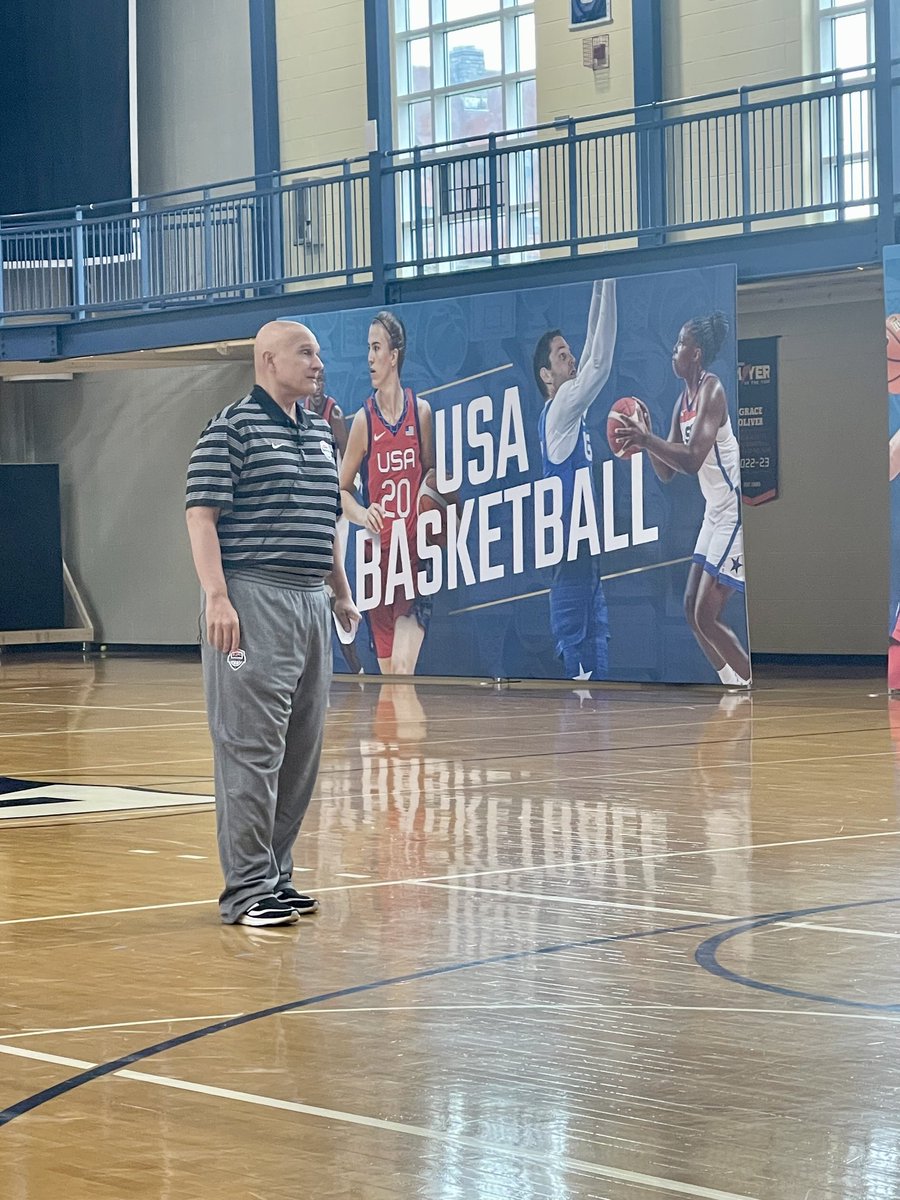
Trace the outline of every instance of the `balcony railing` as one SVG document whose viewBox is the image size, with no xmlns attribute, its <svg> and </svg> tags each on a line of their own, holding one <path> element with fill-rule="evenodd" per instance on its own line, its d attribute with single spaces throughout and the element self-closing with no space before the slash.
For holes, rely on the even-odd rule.
<svg viewBox="0 0 900 1200">
<path fill-rule="evenodd" d="M 81 209 L 0 218 L 0 319 L 70 316 L 74 318 L 264 296 L 291 286 L 335 286 L 490 266 L 780 227 L 848 221 L 875 214 L 877 197 L 874 67 L 822 74 L 585 118 L 566 119 L 517 131 L 405 150 Z"/>
</svg>

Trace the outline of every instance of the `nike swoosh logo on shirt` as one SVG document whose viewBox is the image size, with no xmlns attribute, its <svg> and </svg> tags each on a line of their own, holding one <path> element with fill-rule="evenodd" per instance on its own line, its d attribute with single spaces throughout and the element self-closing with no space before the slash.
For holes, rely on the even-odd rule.
<svg viewBox="0 0 900 1200">
<path fill-rule="evenodd" d="M 379 440 L 386 435 L 384 431 L 373 435 L 375 441 Z"/>
</svg>

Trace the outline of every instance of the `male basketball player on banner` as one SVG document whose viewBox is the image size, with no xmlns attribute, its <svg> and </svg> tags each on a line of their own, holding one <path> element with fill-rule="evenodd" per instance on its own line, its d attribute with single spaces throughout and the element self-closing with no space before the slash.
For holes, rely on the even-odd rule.
<svg viewBox="0 0 900 1200">
<path fill-rule="evenodd" d="M 400 384 L 400 373 L 406 352 L 406 332 L 403 323 L 392 312 L 382 311 L 373 318 L 368 334 L 368 364 L 373 391 L 353 419 L 340 477 L 344 513 L 352 523 L 363 526 L 380 539 L 382 596 L 385 595 L 395 521 L 404 522 L 413 584 L 418 572 L 417 539 L 418 497 L 425 476 L 435 463 L 431 405 Z M 431 610 L 431 599 L 411 595 L 401 588 L 366 614 L 382 675 L 414 675 Z M 363 504 L 355 497 L 355 476 L 362 475 Z"/>
<path fill-rule="evenodd" d="M 621 428 L 614 435 L 621 449 L 637 446 L 649 454 L 655 473 L 662 482 L 670 482 L 677 473 L 696 475 L 707 506 L 688 576 L 684 599 L 685 614 L 699 646 L 725 685 L 750 686 L 750 659 L 736 635 L 720 618 L 729 597 L 744 590 L 744 563 L 741 517 L 740 450 L 729 416 L 726 394 L 720 378 L 707 370 L 720 352 L 728 332 L 727 322 L 721 312 L 690 321 L 682 327 L 672 354 L 673 371 L 685 386 L 674 408 L 668 440 L 653 434 L 641 421 L 623 415 Z"/>
<path fill-rule="evenodd" d="M 576 471 L 587 467 L 593 488 L 591 440 L 585 422 L 586 413 L 606 383 L 611 371 L 617 331 L 615 280 L 594 284 L 583 351 L 578 364 L 561 330 L 549 330 L 538 340 L 533 359 L 534 377 L 545 402 L 538 422 L 544 478 L 558 477 L 562 484 L 565 527 L 571 523 Z M 603 678 L 608 675 L 608 611 L 600 575 L 600 561 L 582 541 L 575 561 L 564 560 L 552 569 L 550 593 L 551 628 L 566 677 L 580 679 Z"/>
</svg>

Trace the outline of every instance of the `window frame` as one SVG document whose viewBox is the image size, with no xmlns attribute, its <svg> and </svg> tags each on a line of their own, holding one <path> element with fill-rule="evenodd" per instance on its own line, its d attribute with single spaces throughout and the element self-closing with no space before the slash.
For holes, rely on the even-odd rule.
<svg viewBox="0 0 900 1200">
<path fill-rule="evenodd" d="M 822 74 L 833 74 L 835 86 L 865 78 L 875 54 L 874 0 L 848 0 L 844 3 L 823 3 L 819 0 L 816 14 L 818 26 L 819 69 Z M 875 177 L 875 155 L 873 131 L 873 97 L 867 101 L 868 134 L 865 146 L 858 150 L 835 152 L 829 130 L 822 130 L 822 170 L 823 190 L 830 200 L 841 198 L 846 202 L 856 200 L 854 181 L 868 179 L 870 196 Z M 839 19 L 855 15 L 865 15 L 867 23 L 868 43 L 867 61 L 851 67 L 837 67 L 836 62 L 836 24 Z M 874 215 L 874 205 L 859 194 L 860 204 L 825 214 L 831 219 L 848 220 L 869 218 Z M 849 111 L 849 96 L 836 97 L 835 108 L 841 106 L 841 121 L 846 122 Z"/>
<path fill-rule="evenodd" d="M 534 18 L 535 0 L 498 0 L 494 10 L 455 20 L 446 20 L 447 0 L 428 0 L 430 19 L 428 25 L 415 29 L 405 29 L 408 0 L 395 0 L 393 7 L 394 36 L 393 77 L 396 145 L 399 150 L 411 150 L 416 144 L 413 122 L 415 106 L 424 102 L 430 104 L 432 137 L 428 145 L 441 145 L 461 138 L 452 136 L 449 126 L 449 100 L 454 96 L 498 87 L 501 93 L 502 115 L 499 126 L 479 136 L 512 132 L 526 126 L 520 100 L 521 85 L 532 81 L 536 89 L 536 66 L 519 68 L 518 21 L 522 16 Z M 450 84 L 447 79 L 447 38 L 450 34 L 498 23 L 500 27 L 500 71 L 479 78 Z M 430 88 L 414 90 L 410 51 L 410 44 L 427 37 L 430 50 Z"/>
</svg>

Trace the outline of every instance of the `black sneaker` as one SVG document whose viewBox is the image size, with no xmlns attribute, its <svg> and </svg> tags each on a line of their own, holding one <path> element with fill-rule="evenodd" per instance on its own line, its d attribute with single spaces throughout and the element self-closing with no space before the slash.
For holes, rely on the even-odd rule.
<svg viewBox="0 0 900 1200">
<path fill-rule="evenodd" d="M 274 895 L 270 895 L 259 899 L 237 919 L 236 924 L 259 927 L 286 925 L 295 923 L 299 919 L 299 914 L 293 905 L 283 902 Z"/>
<path fill-rule="evenodd" d="M 290 885 L 284 885 L 277 890 L 275 894 L 276 899 L 283 904 L 289 905 L 293 912 L 298 915 L 309 915 L 315 913 L 319 907 L 318 899 L 299 893 Z"/>
</svg>

